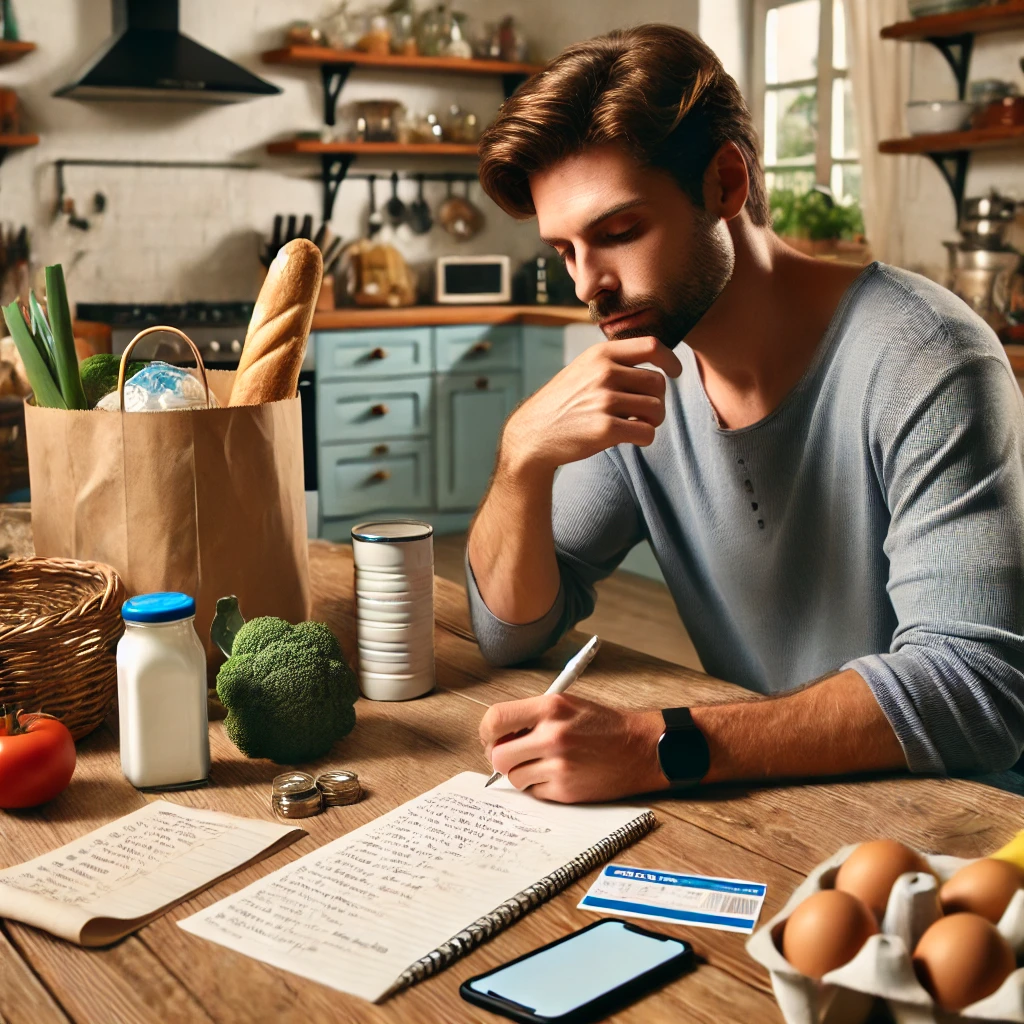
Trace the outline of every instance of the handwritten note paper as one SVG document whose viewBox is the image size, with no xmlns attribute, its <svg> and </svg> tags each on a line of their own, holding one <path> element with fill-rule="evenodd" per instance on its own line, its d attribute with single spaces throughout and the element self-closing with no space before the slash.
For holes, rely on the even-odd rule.
<svg viewBox="0 0 1024 1024">
<path fill-rule="evenodd" d="M 512 789 L 483 789 L 486 776 L 466 772 L 179 923 L 185 930 L 294 973 L 369 1000 L 385 998 L 405 969 L 466 928 L 643 814 L 638 808 L 548 805 Z"/>
<path fill-rule="evenodd" d="M 17 919 L 82 945 L 103 945 L 124 936 L 184 899 L 263 854 L 267 856 L 305 834 L 301 829 L 187 807 L 156 800 L 143 808 L 58 849 L 17 866 L 0 871 L 0 916 Z"/>
</svg>

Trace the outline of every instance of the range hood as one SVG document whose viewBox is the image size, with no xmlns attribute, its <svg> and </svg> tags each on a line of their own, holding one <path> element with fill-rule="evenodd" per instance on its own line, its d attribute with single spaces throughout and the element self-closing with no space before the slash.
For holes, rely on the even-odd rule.
<svg viewBox="0 0 1024 1024">
<path fill-rule="evenodd" d="M 228 103 L 281 93 L 280 89 L 180 33 L 178 0 L 113 0 L 113 37 L 70 84 L 56 91 L 53 95 L 88 100 L 169 100 L 209 103 Z"/>
</svg>

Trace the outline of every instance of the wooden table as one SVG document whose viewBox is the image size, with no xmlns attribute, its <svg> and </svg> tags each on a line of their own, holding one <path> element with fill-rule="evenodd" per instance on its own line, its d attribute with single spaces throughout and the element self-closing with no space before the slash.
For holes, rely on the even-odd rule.
<svg viewBox="0 0 1024 1024">
<path fill-rule="evenodd" d="M 369 793 L 361 803 L 302 821 L 310 834 L 283 852 L 227 879 L 109 949 L 84 950 L 17 922 L 0 922 L 0 1019 L 10 1024 L 184 1022 L 427 1022 L 497 1021 L 458 997 L 460 981 L 596 920 L 574 908 L 594 877 L 590 875 L 446 971 L 376 1007 L 190 936 L 175 922 L 465 769 L 487 771 L 476 731 L 485 705 L 540 692 L 580 637 L 570 636 L 536 668 L 496 671 L 484 662 L 472 640 L 462 587 L 438 579 L 436 588 L 438 691 L 420 700 L 397 704 L 358 702 L 358 726 L 322 764 L 355 768 Z M 653 801 L 661 827 L 619 857 L 627 864 L 757 880 L 769 885 L 762 921 L 775 913 L 806 872 L 842 844 L 879 836 L 891 836 L 925 850 L 969 856 L 992 852 L 1022 826 L 1024 804 L 1016 797 L 974 783 L 936 779 L 890 778 L 761 788 L 708 788 L 682 798 Z M 744 953 L 744 935 L 659 924 L 660 929 L 689 939 L 707 963 L 613 1019 L 634 1022 L 780 1022 L 766 974 Z M 0 867 L 15 864 L 73 839 L 142 805 L 145 799 L 121 775 L 114 732 L 106 726 L 80 742 L 78 770 L 67 792 L 43 810 L 0 814 Z M 620 647 L 607 645 L 573 692 L 633 709 L 750 696 L 733 687 Z M 163 797 L 177 802 L 271 820 L 269 786 L 277 765 L 241 758 L 216 722 L 211 726 L 212 786 Z M 315 541 L 311 545 L 316 617 L 332 623 L 349 655 L 353 652 L 352 562 L 348 549 Z"/>
</svg>

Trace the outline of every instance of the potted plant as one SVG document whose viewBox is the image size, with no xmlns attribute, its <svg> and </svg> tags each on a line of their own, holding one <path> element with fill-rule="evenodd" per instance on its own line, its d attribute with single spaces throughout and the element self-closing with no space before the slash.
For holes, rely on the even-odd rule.
<svg viewBox="0 0 1024 1024">
<path fill-rule="evenodd" d="M 828 189 L 817 187 L 805 192 L 798 192 L 791 189 L 774 189 L 770 196 L 770 206 L 774 231 L 791 247 L 807 255 L 842 259 L 858 263 L 867 261 L 868 252 L 861 209 L 855 201 L 844 203 L 837 202 Z"/>
</svg>

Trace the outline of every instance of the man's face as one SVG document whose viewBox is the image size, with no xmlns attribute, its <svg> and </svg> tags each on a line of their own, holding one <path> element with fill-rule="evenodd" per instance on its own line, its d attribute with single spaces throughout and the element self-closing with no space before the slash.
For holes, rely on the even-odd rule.
<svg viewBox="0 0 1024 1024">
<path fill-rule="evenodd" d="M 575 283 L 577 297 L 589 304 L 591 317 L 609 340 L 652 335 L 672 349 L 693 328 L 719 296 L 733 274 L 734 256 L 733 242 L 722 219 L 694 205 L 669 173 L 640 165 L 627 151 L 615 145 L 591 147 L 529 178 L 541 238 L 558 251 Z"/>
</svg>

